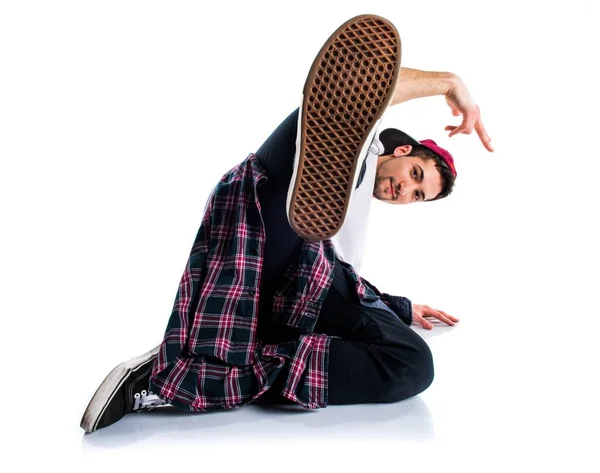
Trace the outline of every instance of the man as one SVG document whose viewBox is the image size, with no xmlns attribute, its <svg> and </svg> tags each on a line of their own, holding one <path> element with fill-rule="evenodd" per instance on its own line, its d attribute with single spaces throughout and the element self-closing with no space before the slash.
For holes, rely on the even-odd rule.
<svg viewBox="0 0 600 473">
<path fill-rule="evenodd" d="M 189 411 L 233 408 L 252 402 L 272 403 L 292 402 L 311 409 L 336 404 L 400 401 L 424 391 L 433 381 L 433 363 L 429 347 L 409 326 L 414 322 L 431 329 L 426 317 L 434 317 L 452 326 L 459 320 L 447 313 L 412 303 L 408 299 L 384 294 L 358 275 L 369 205 L 373 197 L 394 204 L 430 201 L 450 195 L 456 175 L 453 157 L 430 139 L 418 142 L 399 130 L 391 129 L 375 134 L 386 107 L 423 96 L 444 95 L 455 116 L 463 115 L 462 125 L 446 127 L 451 135 L 476 131 L 488 150 L 493 151 L 475 105 L 462 81 L 453 74 L 424 72 L 400 67 L 400 39 L 395 28 L 386 19 L 364 14 L 345 23 L 328 39 L 314 62 L 305 85 L 302 107 L 290 114 L 257 151 L 224 175 L 212 192 L 181 281 L 162 344 L 151 351 L 116 367 L 99 387 L 83 417 L 81 425 L 87 433 L 113 423 L 129 412 L 147 410 L 167 403 Z"/>
</svg>

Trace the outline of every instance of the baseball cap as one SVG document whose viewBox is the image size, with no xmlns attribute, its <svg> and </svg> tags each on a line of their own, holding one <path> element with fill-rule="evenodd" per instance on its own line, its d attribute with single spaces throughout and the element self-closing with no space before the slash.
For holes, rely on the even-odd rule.
<svg viewBox="0 0 600 473">
<path fill-rule="evenodd" d="M 456 178 L 457 174 L 452 155 L 445 149 L 437 145 L 434 140 L 428 139 L 418 141 L 402 131 L 393 128 L 389 128 L 382 131 L 379 136 L 379 139 L 383 144 L 385 148 L 384 154 L 392 154 L 397 146 L 400 146 L 408 144 L 412 146 L 422 146 L 430 150 L 440 157 L 443 163 L 445 164 Z"/>
</svg>

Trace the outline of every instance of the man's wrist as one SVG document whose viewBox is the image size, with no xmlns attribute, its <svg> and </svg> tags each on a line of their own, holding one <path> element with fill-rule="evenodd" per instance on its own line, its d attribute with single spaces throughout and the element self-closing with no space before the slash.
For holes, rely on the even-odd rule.
<svg viewBox="0 0 600 473">
<path fill-rule="evenodd" d="M 447 88 L 444 94 L 444 95 L 448 96 L 458 87 L 462 84 L 462 81 L 460 77 L 455 74 L 451 73 L 444 73 L 448 75 L 443 78 L 444 82 Z"/>
<path fill-rule="evenodd" d="M 391 105 L 397 104 L 417 98 L 440 95 L 444 96 L 450 93 L 460 80 L 455 74 L 448 72 L 423 71 L 409 68 L 402 68 L 396 85 L 393 99 Z"/>
</svg>

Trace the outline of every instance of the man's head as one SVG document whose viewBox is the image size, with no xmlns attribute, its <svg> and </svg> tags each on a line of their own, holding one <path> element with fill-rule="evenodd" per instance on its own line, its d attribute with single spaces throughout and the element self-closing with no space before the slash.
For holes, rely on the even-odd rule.
<svg viewBox="0 0 600 473">
<path fill-rule="evenodd" d="M 379 138 L 385 149 L 383 154 L 378 159 L 376 180 L 373 194 L 375 198 L 393 204 L 405 204 L 409 203 L 436 200 L 446 197 L 452 192 L 456 176 L 453 159 L 449 152 L 440 147 L 431 140 L 417 141 L 399 130 L 393 129 L 386 129 L 380 134 Z"/>
</svg>

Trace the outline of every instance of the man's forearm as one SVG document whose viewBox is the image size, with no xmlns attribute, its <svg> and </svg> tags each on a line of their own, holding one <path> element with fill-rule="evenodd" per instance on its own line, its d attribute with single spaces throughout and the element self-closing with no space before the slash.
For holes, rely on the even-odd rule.
<svg viewBox="0 0 600 473">
<path fill-rule="evenodd" d="M 457 80 L 460 80 L 456 75 L 448 72 L 432 72 L 406 68 L 402 67 L 399 76 L 395 89 L 393 98 L 390 105 L 394 105 L 417 98 L 430 96 L 445 95 L 453 88 Z"/>
</svg>

